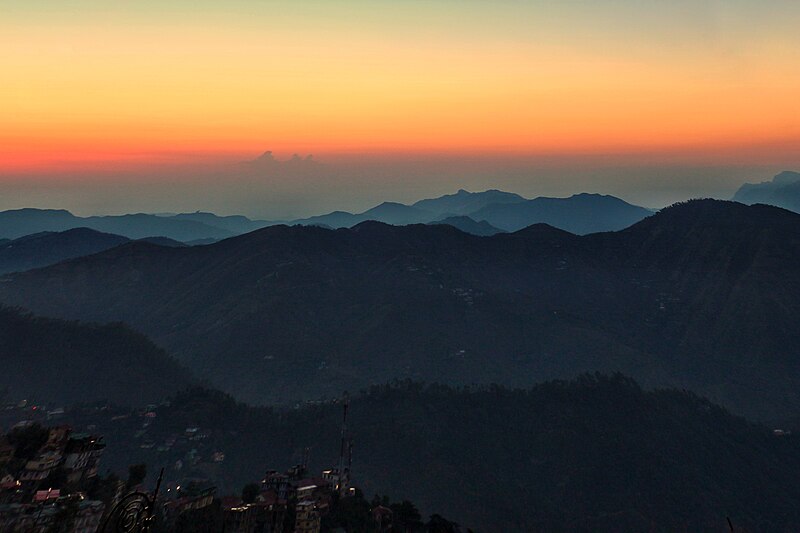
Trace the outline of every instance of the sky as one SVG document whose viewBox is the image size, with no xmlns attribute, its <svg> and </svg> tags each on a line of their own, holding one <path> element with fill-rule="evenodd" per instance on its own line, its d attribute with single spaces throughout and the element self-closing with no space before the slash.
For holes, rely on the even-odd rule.
<svg viewBox="0 0 800 533">
<path fill-rule="evenodd" d="M 694 196 L 729 197 L 742 181 L 763 181 L 782 169 L 800 169 L 800 3 L 792 0 L 559 0 L 328 0 L 126 1 L 0 0 L 0 207 L 66 207 L 80 214 L 137 211 L 207 210 L 279 218 L 337 209 L 364 209 L 382 200 L 408 201 L 460 189 L 504 188 L 529 196 L 566 195 L 583 191 L 611 193 L 652 208 Z M 318 165 L 242 165 L 268 150 L 283 161 L 295 154 L 313 154 Z"/>
</svg>

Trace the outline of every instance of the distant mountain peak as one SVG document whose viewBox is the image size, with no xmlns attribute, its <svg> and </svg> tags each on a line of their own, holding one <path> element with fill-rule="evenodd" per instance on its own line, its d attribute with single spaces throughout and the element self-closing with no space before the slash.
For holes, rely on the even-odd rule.
<svg viewBox="0 0 800 533">
<path fill-rule="evenodd" d="M 790 171 L 786 170 L 781 172 L 773 177 L 772 182 L 778 184 L 788 184 L 793 183 L 800 182 L 800 172 Z"/>
<path fill-rule="evenodd" d="M 390 208 L 395 209 L 408 209 L 410 206 L 397 202 L 389 201 L 385 201 L 365 212 L 369 212 L 374 210 Z"/>
<path fill-rule="evenodd" d="M 271 150 L 267 150 L 256 158 L 245 162 L 246 163 L 258 166 L 276 166 L 288 164 L 316 164 L 314 157 L 310 154 L 304 156 L 295 152 L 289 159 L 283 160 L 278 159 Z"/>
<path fill-rule="evenodd" d="M 744 183 L 737 191 L 733 197 L 734 201 L 749 204 L 761 203 L 785 208 L 800 213 L 800 172 L 786 170 L 775 175 L 771 181 L 765 181 L 758 183 Z"/>
</svg>

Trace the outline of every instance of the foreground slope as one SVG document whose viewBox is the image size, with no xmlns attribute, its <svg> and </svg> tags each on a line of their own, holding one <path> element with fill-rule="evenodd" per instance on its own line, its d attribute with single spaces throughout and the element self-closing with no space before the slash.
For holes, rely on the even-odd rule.
<svg viewBox="0 0 800 533">
<path fill-rule="evenodd" d="M 444 225 L 395 227 L 373 222 L 335 231 L 312 227 L 272 227 L 207 246 L 172 250 L 136 242 L 90 257 L 28 273 L 16 274 L 0 285 L 0 300 L 54 316 L 98 321 L 122 320 L 152 337 L 200 375 L 249 402 L 290 401 L 337 394 L 342 390 L 400 377 L 452 383 L 494 382 L 517 386 L 586 371 L 624 371 L 647 385 L 689 386 L 738 412 L 767 420 L 800 411 L 800 274 L 796 266 L 800 253 L 800 216 L 781 209 L 707 200 L 673 206 L 621 232 L 577 236 L 539 224 L 514 233 L 478 238 Z"/>
<path fill-rule="evenodd" d="M 764 427 L 754 426 L 693 395 L 676 391 L 645 392 L 627 377 L 584 377 L 575 381 L 546 383 L 529 390 L 513 391 L 498 387 L 461 390 L 410 383 L 372 389 L 351 399 L 349 427 L 354 439 L 353 478 L 369 499 L 376 493 L 415 500 L 425 515 L 435 510 L 479 531 L 698 531 L 723 532 L 729 516 L 738 531 L 793 531 L 800 527 L 800 491 L 794 477 L 800 465 L 799 443 L 792 436 L 778 437 Z M 204 443 L 189 442 L 165 452 L 143 450 L 131 435 L 142 425 L 138 417 L 126 422 L 96 420 L 96 415 L 83 419 L 105 433 L 109 447 L 103 460 L 123 473 L 127 465 L 145 461 L 151 465 L 172 464 L 193 446 L 206 463 L 215 449 L 225 451 L 224 466 L 198 465 L 197 474 L 212 477 L 222 491 L 238 492 L 245 483 L 260 479 L 265 470 L 298 463 L 309 446 L 313 472 L 332 466 L 338 457 L 340 406 L 329 403 L 282 412 L 246 407 L 214 391 L 195 391 L 175 397 L 170 407 L 161 407 L 142 440 L 161 442 L 193 425 L 210 434 Z M 167 469 L 168 480 L 196 473 Z"/>
<path fill-rule="evenodd" d="M 119 324 L 105 325 L 83 324 L 36 317 L 9 308 L 0 308 L 0 391 L 4 391 L 12 399 L 27 398 L 36 402 L 60 405 L 105 400 L 132 405 L 137 405 L 161 399 L 191 383 L 186 371 L 143 336 Z"/>
</svg>

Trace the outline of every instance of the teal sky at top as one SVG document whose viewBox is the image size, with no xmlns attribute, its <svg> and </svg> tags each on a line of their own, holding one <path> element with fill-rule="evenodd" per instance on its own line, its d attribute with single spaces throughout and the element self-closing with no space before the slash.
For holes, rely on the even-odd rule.
<svg viewBox="0 0 800 533">
<path fill-rule="evenodd" d="M 376 37 L 437 33 L 444 37 L 533 41 L 544 40 L 578 44 L 599 39 L 620 45 L 673 46 L 724 41 L 735 44 L 737 39 L 746 42 L 756 36 L 796 36 L 800 2 L 789 0 L 618 0 L 600 1 L 578 0 L 545 1 L 427 0 L 319 0 L 315 1 L 283 0 L 229 0 L 224 2 L 204 0 L 129 1 L 125 2 L 42 0 L 40 1 L 0 1 L 0 28 L 12 24 L 165 24 L 247 28 L 279 28 L 310 32 L 335 30 L 374 33 Z"/>
</svg>

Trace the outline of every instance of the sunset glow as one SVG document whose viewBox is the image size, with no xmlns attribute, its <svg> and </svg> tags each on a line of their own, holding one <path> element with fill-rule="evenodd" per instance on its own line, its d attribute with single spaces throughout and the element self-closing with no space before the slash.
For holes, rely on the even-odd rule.
<svg viewBox="0 0 800 533">
<path fill-rule="evenodd" d="M 616 2 L 603 9 L 580 2 L 352 2 L 226 2 L 224 13 L 217 2 L 120 3 L 114 9 L 101 2 L 4 3 L 0 8 L 0 151 L 0 172 L 48 172 L 70 165 L 121 163 L 197 156 L 226 157 L 269 149 L 326 154 L 357 152 L 408 152 L 569 153 L 677 150 L 701 152 L 709 147 L 760 145 L 800 147 L 800 35 L 789 22 L 800 8 L 792 2 L 760 2 L 757 16 L 749 2 Z"/>
</svg>

